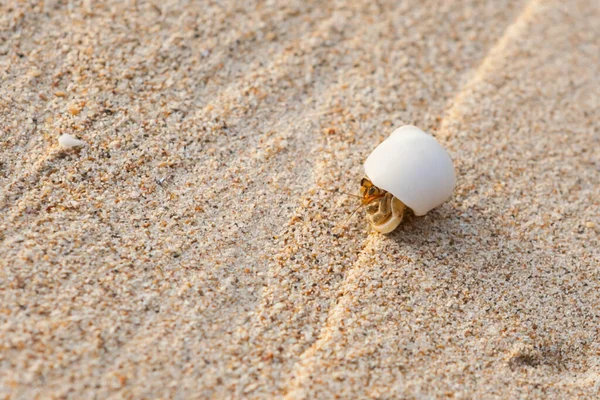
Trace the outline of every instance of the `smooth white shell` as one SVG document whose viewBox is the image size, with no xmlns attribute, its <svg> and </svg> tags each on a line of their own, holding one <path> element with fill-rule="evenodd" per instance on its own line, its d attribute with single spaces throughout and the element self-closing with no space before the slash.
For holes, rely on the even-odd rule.
<svg viewBox="0 0 600 400">
<path fill-rule="evenodd" d="M 444 148 L 431 136 L 414 126 L 407 125 L 397 129 L 370 154 L 364 165 L 366 175 L 374 185 L 391 193 L 414 211 L 417 216 L 421 216 L 443 203 L 452 195 L 456 182 L 455 172 L 451 158 Z"/>
<path fill-rule="evenodd" d="M 59 145 L 67 148 L 78 147 L 85 145 L 85 142 L 82 141 L 69 134 L 62 134 L 58 139 Z"/>
</svg>

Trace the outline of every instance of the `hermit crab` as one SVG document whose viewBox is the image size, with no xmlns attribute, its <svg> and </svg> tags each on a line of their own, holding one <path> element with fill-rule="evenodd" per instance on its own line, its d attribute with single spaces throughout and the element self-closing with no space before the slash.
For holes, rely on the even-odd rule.
<svg viewBox="0 0 600 400">
<path fill-rule="evenodd" d="M 365 162 L 364 167 L 366 177 L 361 180 L 360 194 L 361 202 L 366 211 L 367 220 L 374 230 L 386 234 L 392 232 L 401 222 L 407 208 L 411 208 L 416 216 L 421 216 L 443 203 L 451 197 L 456 183 L 455 173 L 451 157 L 435 138 L 415 126 L 407 125 L 394 130 L 391 135 L 374 149 Z"/>
</svg>

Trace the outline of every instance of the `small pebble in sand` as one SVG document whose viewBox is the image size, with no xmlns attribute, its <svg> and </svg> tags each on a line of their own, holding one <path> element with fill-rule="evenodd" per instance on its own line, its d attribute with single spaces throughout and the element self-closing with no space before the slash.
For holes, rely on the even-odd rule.
<svg viewBox="0 0 600 400">
<path fill-rule="evenodd" d="M 62 134 L 58 139 L 59 145 L 62 147 L 70 148 L 84 146 L 85 142 L 82 141 L 69 134 Z"/>
<path fill-rule="evenodd" d="M 81 111 L 81 107 L 77 104 L 73 104 L 75 103 L 68 105 L 68 110 L 72 115 L 77 116 Z"/>
<path fill-rule="evenodd" d="M 42 73 L 39 69 L 35 68 L 31 69 L 30 69 L 27 74 L 31 77 L 37 78 L 38 77 L 42 75 Z"/>
<path fill-rule="evenodd" d="M 369 155 L 364 165 L 366 176 L 361 182 L 361 199 L 366 208 L 368 221 L 375 230 L 385 234 L 394 230 L 402 220 L 406 207 L 412 208 L 416 216 L 424 215 L 450 198 L 455 188 L 456 178 L 452 160 L 444 148 L 431 136 L 414 126 L 407 125 L 397 129 Z"/>
</svg>

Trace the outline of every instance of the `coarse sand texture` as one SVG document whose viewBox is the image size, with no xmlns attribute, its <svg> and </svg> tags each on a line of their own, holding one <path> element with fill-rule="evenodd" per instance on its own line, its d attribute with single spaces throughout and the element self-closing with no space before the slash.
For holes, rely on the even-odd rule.
<svg viewBox="0 0 600 400">
<path fill-rule="evenodd" d="M 597 0 L 401 1 L 232 1 L 11 0 L 0 2 L 0 399 L 328 399 L 333 398 L 600 399 L 600 9 Z M 397 126 L 415 125 L 433 136 L 449 153 L 456 169 L 456 188 L 450 199 L 421 217 L 409 212 L 397 229 L 387 236 L 371 231 L 362 209 L 340 229 L 360 201 L 338 192 L 358 193 L 365 159 Z"/>
</svg>

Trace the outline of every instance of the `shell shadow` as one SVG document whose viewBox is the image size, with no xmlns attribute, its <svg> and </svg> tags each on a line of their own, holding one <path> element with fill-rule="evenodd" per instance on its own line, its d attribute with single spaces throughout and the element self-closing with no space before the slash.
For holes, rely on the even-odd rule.
<svg viewBox="0 0 600 400">
<path fill-rule="evenodd" d="M 406 215 L 404 220 L 398 229 L 388 236 L 400 249 L 422 260 L 443 260 L 446 265 L 458 266 L 465 263 L 474 268 L 474 273 L 480 274 L 488 268 L 494 268 L 510 259 L 510 253 L 505 244 L 511 241 L 511 234 L 506 226 L 505 221 L 501 221 L 497 214 L 491 214 L 477 208 L 463 209 L 453 208 L 449 203 L 421 217 L 417 217 L 411 211 Z"/>
</svg>

